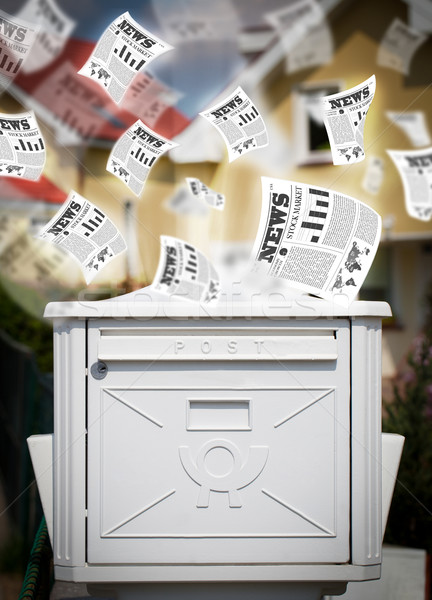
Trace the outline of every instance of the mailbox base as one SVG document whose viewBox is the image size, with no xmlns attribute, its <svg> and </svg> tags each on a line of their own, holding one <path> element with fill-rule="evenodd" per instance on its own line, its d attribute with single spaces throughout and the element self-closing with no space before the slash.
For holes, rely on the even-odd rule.
<svg viewBox="0 0 432 600">
<path fill-rule="evenodd" d="M 209 582 L 207 583 L 163 583 L 103 585 L 91 585 L 87 586 L 89 594 L 96 597 L 100 596 L 114 598 L 118 600 L 175 600 L 200 600 L 204 598 L 208 600 L 218 600 L 222 597 L 227 600 L 319 600 L 325 595 L 340 595 L 345 593 L 347 584 L 326 582 L 314 583 L 291 582 L 287 583 L 261 582 L 245 582 L 229 583 Z"/>
<path fill-rule="evenodd" d="M 186 566 L 125 566 L 118 565 L 114 568 L 110 566 L 88 566 L 77 567 L 55 566 L 55 579 L 65 581 L 84 582 L 90 585 L 108 586 L 119 589 L 126 585 L 188 585 L 242 585 L 259 585 L 263 584 L 288 585 L 301 582 L 310 585 L 325 587 L 335 585 L 343 585 L 351 581 L 361 581 L 379 579 L 381 575 L 381 564 L 373 565 L 294 565 L 203 565 L 198 568 L 194 565 Z"/>
</svg>

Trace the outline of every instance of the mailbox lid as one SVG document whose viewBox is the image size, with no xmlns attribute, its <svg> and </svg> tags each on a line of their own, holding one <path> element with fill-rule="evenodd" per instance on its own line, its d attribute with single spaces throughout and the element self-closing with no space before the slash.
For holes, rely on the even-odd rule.
<svg viewBox="0 0 432 600">
<path fill-rule="evenodd" d="M 266 294 L 261 292 L 246 298 L 235 293 L 222 295 L 215 305 L 202 304 L 160 294 L 148 287 L 119 297 L 101 301 L 81 300 L 77 302 L 52 302 L 47 305 L 43 316 L 49 318 L 95 318 L 136 319 L 150 320 L 156 318 L 187 319 L 198 319 L 215 318 L 222 319 L 245 318 L 266 318 L 271 320 L 280 318 L 303 319 L 350 317 L 377 317 L 382 318 L 391 316 L 391 308 L 386 302 L 368 301 L 354 301 L 347 306 L 306 295 L 288 296 L 284 298 L 282 292 L 275 294 Z"/>
<path fill-rule="evenodd" d="M 89 322 L 88 347 L 89 369 L 104 356 L 108 370 L 102 380 L 88 375 L 88 564 L 209 564 L 340 563 L 349 562 L 350 460 L 350 332 L 349 319 L 301 321 L 287 330 L 285 321 L 270 324 L 267 320 L 224 322 L 199 322 L 191 331 L 177 328 L 168 318 L 152 326 L 131 324 L 129 329 L 109 319 Z M 116 328 L 126 354 L 115 353 L 112 339 L 107 350 L 105 337 L 116 338 L 112 330 Z M 173 340 L 182 342 L 178 350 L 193 349 L 181 360 L 173 359 Z M 154 339 L 162 337 L 168 349 L 154 358 Z M 208 341 L 212 350 L 196 353 L 197 342 Z M 277 337 L 276 350 L 265 351 L 272 337 Z M 236 342 L 241 352 L 231 353 L 229 342 Z M 300 355 L 293 350 L 299 340 L 303 343 Z M 129 333 L 132 348 L 128 353 L 126 341 Z M 271 327 L 278 329 L 279 335 L 271 335 Z"/>
</svg>

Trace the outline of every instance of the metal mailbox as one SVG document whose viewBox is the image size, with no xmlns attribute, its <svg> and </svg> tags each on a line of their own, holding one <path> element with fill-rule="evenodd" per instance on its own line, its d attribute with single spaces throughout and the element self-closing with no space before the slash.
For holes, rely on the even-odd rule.
<svg viewBox="0 0 432 600">
<path fill-rule="evenodd" d="M 55 425 L 51 455 L 51 437 L 38 440 L 45 451 L 46 470 L 51 459 L 53 467 L 40 487 L 54 548 L 56 579 L 111 584 L 113 590 L 139 584 L 179 582 L 201 584 L 261 582 L 284 585 L 284 598 L 295 587 L 295 598 L 318 598 L 327 589 L 342 593 L 346 582 L 377 578 L 380 574 L 382 534 L 381 441 L 381 318 L 391 314 L 386 303 L 353 302 L 347 310 L 315 298 L 288 306 L 263 307 L 239 303 L 210 309 L 197 305 L 139 301 L 139 295 L 132 294 L 121 300 L 82 303 L 54 303 L 47 306 L 46 316 L 54 320 L 55 376 Z M 35 440 L 34 463 L 38 461 Z"/>
</svg>

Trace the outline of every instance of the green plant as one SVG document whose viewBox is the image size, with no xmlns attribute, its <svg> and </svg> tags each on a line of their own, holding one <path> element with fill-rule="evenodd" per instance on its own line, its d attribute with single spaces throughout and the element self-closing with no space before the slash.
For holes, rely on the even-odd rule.
<svg viewBox="0 0 432 600">
<path fill-rule="evenodd" d="M 385 402 L 385 416 L 383 420 L 383 430 L 400 434 L 405 436 L 405 443 L 386 531 L 385 542 L 400 545 L 425 549 L 432 554 L 432 330 L 429 318 L 424 332 L 416 338 L 407 359 L 406 369 L 398 376 L 394 384 L 394 396 L 391 401 Z"/>
<path fill-rule="evenodd" d="M 43 372 L 52 372 L 53 355 L 52 344 L 52 326 L 50 322 L 39 319 L 22 309 L 9 295 L 0 284 L 0 329 L 6 332 L 15 341 L 29 347 L 34 351 L 39 369 Z"/>
<path fill-rule="evenodd" d="M 23 574 L 25 571 L 29 548 L 22 536 L 15 532 L 0 549 L 0 573 L 18 573 Z"/>
</svg>

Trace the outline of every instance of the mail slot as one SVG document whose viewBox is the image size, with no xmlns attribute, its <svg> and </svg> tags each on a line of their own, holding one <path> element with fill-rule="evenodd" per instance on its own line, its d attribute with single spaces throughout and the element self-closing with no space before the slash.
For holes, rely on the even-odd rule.
<svg viewBox="0 0 432 600">
<path fill-rule="evenodd" d="M 153 328 L 118 328 L 108 327 L 100 330 L 100 338 L 98 350 L 98 357 L 103 360 L 124 360 L 128 358 L 132 360 L 180 360 L 203 359 L 206 355 L 213 360 L 249 359 L 264 360 L 317 360 L 336 360 L 336 330 L 320 328 L 307 330 L 286 327 L 261 329 L 247 328 L 243 330 L 227 329 L 226 331 L 213 328 L 206 329 L 198 328 L 180 328 L 175 331 L 163 327 Z"/>
<path fill-rule="evenodd" d="M 58 579 L 112 584 L 187 582 L 309 582 L 322 594 L 325 585 L 342 590 L 348 581 L 379 578 L 381 559 L 381 318 L 391 313 L 387 304 L 355 302 L 347 309 L 313 298 L 297 306 L 266 307 L 238 303 L 228 317 L 222 308 L 204 309 L 194 304 L 134 303 L 132 312 L 128 302 L 114 300 L 81 304 L 49 304 L 45 315 L 54 320 L 55 376 L 55 427 L 53 439 L 53 507 L 51 516 L 55 574 Z"/>
</svg>

